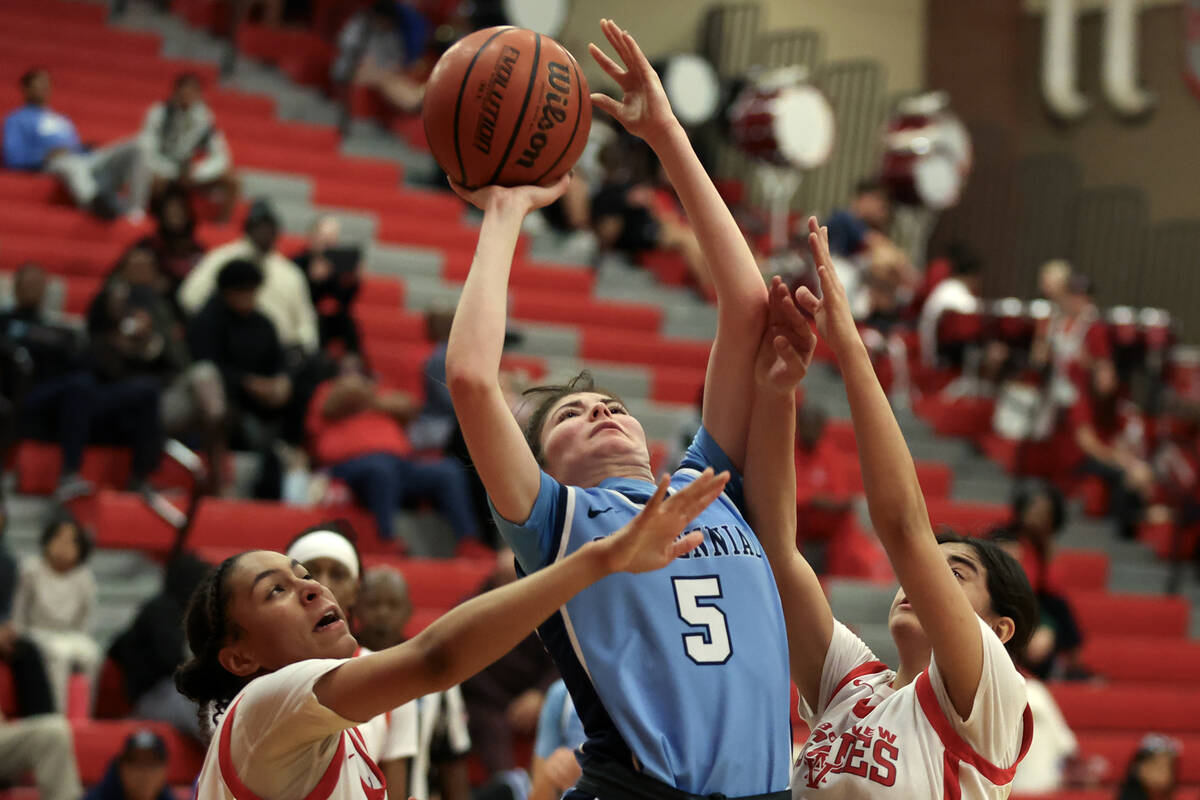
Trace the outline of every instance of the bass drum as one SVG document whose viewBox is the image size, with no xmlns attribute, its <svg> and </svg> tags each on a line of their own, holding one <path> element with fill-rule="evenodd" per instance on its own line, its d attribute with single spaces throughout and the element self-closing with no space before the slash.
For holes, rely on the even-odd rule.
<svg viewBox="0 0 1200 800">
<path fill-rule="evenodd" d="M 566 22 L 569 10 L 567 0 L 502 0 L 500 7 L 506 22 L 500 23 L 528 29 L 555 39 L 561 32 Z"/>
<path fill-rule="evenodd" d="M 936 210 L 948 209 L 958 202 L 964 182 L 963 177 L 953 159 L 942 153 L 931 152 L 919 155 L 911 153 L 885 152 L 881 174 L 882 179 L 893 199 L 904 205 L 921 206 Z"/>
<path fill-rule="evenodd" d="M 973 151 L 968 131 L 959 119 L 947 109 L 948 96 L 941 91 L 910 97 L 900 103 L 884 134 L 884 153 L 882 177 L 897 202 L 940 210 L 956 204 L 973 163 Z"/>
<path fill-rule="evenodd" d="M 701 125 L 712 119 L 719 109 L 721 98 L 721 85 L 716 72 L 708 60 L 696 54 L 684 53 L 656 61 L 654 66 L 659 75 L 673 111 L 682 124 L 689 127 Z"/>
<path fill-rule="evenodd" d="M 729 111 L 731 136 L 738 148 L 751 157 L 779 166 L 809 169 L 822 165 L 832 153 L 836 129 L 833 109 L 825 95 L 815 87 L 805 84 L 777 87 L 749 85 L 737 96 Z"/>
</svg>

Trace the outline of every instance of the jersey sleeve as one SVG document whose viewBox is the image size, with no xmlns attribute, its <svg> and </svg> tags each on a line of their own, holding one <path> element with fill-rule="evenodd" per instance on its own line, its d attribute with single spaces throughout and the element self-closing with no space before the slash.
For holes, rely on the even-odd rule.
<svg viewBox="0 0 1200 800">
<path fill-rule="evenodd" d="M 833 633 L 821 672 L 818 706 L 815 710 L 809 707 L 806 699 L 801 695 L 799 705 L 800 714 L 811 728 L 816 726 L 817 722 L 835 702 L 838 696 L 856 677 L 883 671 L 887 669 L 866 644 L 845 625 L 835 620 Z"/>
<path fill-rule="evenodd" d="M 527 575 L 549 564 L 557 550 L 563 528 L 567 489 L 543 471 L 540 475 L 540 484 L 538 494 L 527 519 L 519 523 L 504 519 L 496 510 L 489 498 L 489 507 L 500 532 L 513 551 L 521 568 Z"/>
<path fill-rule="evenodd" d="M 418 751 L 418 700 L 413 700 L 388 712 L 385 737 L 380 758 L 381 762 L 394 761 L 415 756 Z"/>
<path fill-rule="evenodd" d="M 339 715 L 319 702 L 313 690 L 316 682 L 326 674 L 342 665 L 348 659 L 310 659 L 292 664 L 254 680 L 245 688 L 237 701 L 232 734 L 245 742 L 254 743 L 251 748 L 235 748 L 235 752 L 253 753 L 255 758 L 267 761 L 312 745 L 358 724 Z"/>
<path fill-rule="evenodd" d="M 705 428 L 701 425 L 681 460 L 680 469 L 688 469 L 700 472 L 711 466 L 716 472 L 728 471 L 731 477 L 724 491 L 739 510 L 744 512 L 744 498 L 742 476 L 731 460 Z"/>
<path fill-rule="evenodd" d="M 969 717 L 965 720 L 960 718 L 948 696 L 935 656 L 930 661 L 929 680 L 940 711 L 952 730 L 976 753 L 991 763 L 1004 768 L 1011 766 L 1017 761 L 1025 734 L 1023 730 L 1023 719 L 1027 705 L 1025 681 L 1016 668 L 1000 640 L 983 620 L 979 619 L 984 656 L 981 675 Z M 936 728 L 940 722 L 931 720 Z"/>
<path fill-rule="evenodd" d="M 560 680 L 551 685 L 546 693 L 541 712 L 533 751 L 538 758 L 546 759 L 561 747 L 566 746 L 562 724 L 564 708 L 567 695 L 565 684 Z"/>
</svg>

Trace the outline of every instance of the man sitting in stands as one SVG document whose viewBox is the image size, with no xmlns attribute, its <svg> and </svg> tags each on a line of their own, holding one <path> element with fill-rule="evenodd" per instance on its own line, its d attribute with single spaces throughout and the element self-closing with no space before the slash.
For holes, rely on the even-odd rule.
<svg viewBox="0 0 1200 800">
<path fill-rule="evenodd" d="M 313 305 L 317 310 L 321 349 L 333 352 L 360 353 L 360 339 L 358 327 L 351 313 L 352 306 L 359 292 L 361 277 L 361 253 L 357 247 L 338 245 L 341 235 L 341 225 L 332 215 L 323 215 L 314 222 L 310 229 L 307 247 L 294 257 L 294 262 L 306 275 Z"/>
<path fill-rule="evenodd" d="M 84 446 L 90 441 L 131 446 L 133 453 L 130 489 L 149 491 L 148 476 L 156 469 L 161 456 L 163 439 L 159 416 L 159 384 L 152 378 L 136 377 L 99 384 L 92 370 L 83 337 L 75 330 L 48 320 L 42 309 L 48 279 L 40 267 L 27 263 L 17 271 L 14 281 L 15 308 L 0 315 L 0 334 L 30 353 L 33 369 L 30 385 L 21 405 L 22 429 L 33 437 L 59 442 L 63 450 L 62 471 L 56 495 L 60 501 L 90 492 L 91 486 L 80 477 Z"/>
<path fill-rule="evenodd" d="M 172 92 L 166 101 L 153 104 L 146 114 L 138 140 L 151 180 L 151 197 L 156 197 L 173 181 L 188 190 L 198 190 L 212 197 L 219 205 L 221 222 L 229 222 L 237 201 L 239 184 L 232 167 L 230 151 L 224 135 L 217 126 L 214 114 L 203 101 L 200 77 L 194 73 L 182 73 L 175 79 Z"/>
<path fill-rule="evenodd" d="M 363 371 L 361 361 L 353 356 L 344 357 L 342 374 L 322 384 L 314 394 L 309 409 L 307 426 L 314 455 L 319 464 L 329 467 L 332 476 L 348 483 L 358 499 L 372 511 L 381 537 L 395 538 L 394 515 L 406 503 L 422 499 L 432 501 L 454 529 L 458 555 L 494 557 L 478 540 L 479 533 L 466 474 L 460 464 L 451 458 L 415 459 L 404 426 L 420 409 L 405 393 L 383 390 Z"/>
<path fill-rule="evenodd" d="M 69 118 L 48 108 L 51 85 L 49 71 L 35 67 L 24 73 L 19 80 L 26 104 L 5 118 L 3 148 L 5 165 L 12 169 L 50 172 L 61 180 L 78 206 L 88 208 L 102 218 L 113 219 L 125 210 L 141 213 L 146 199 L 138 189 L 144 181 L 141 171 L 140 152 L 134 141 L 120 142 L 96 149 L 88 149 L 81 142 L 75 127 Z M 124 210 L 116 194 L 127 182 L 134 192 Z"/>
</svg>

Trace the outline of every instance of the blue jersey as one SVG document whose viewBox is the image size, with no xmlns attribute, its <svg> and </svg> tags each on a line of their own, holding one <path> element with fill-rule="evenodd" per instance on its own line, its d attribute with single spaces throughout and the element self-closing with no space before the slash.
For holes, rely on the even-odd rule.
<svg viewBox="0 0 1200 800">
<path fill-rule="evenodd" d="M 540 716 L 534 746 L 534 753 L 538 758 L 547 759 L 557 750 L 564 747 L 571 750 L 575 750 L 584 744 L 587 737 L 573 703 L 562 680 L 558 680 L 547 689 Z"/>
<path fill-rule="evenodd" d="M 724 491 L 692 524 L 704 533 L 704 542 L 697 550 L 656 573 L 610 575 L 577 595 L 538 629 L 543 642 L 558 666 L 588 735 L 579 760 L 610 760 L 632 767 L 685 792 L 735 797 L 779 791 L 788 788 L 791 750 L 789 664 L 784 619 L 772 572 L 760 544 L 741 513 L 741 479 L 715 441 L 701 427 L 670 482 L 673 491 L 688 485 L 708 465 L 734 475 Z M 520 569 L 526 574 L 563 558 L 590 541 L 610 535 L 633 519 L 656 489 L 653 483 L 627 478 L 608 478 L 592 489 L 562 485 L 543 472 L 539 492 L 528 519 L 520 526 L 496 517 L 502 533 L 514 550 Z"/>
</svg>

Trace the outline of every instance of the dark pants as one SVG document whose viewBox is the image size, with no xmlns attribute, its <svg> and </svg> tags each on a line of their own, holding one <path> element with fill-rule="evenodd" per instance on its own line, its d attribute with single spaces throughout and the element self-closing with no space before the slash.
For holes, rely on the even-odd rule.
<svg viewBox="0 0 1200 800">
<path fill-rule="evenodd" d="M 469 485 L 462 467 L 452 459 L 442 458 L 432 461 L 409 460 L 389 453 L 372 453 L 333 465 L 331 472 L 333 476 L 347 483 L 361 503 L 367 506 L 375 517 L 380 535 L 387 538 L 394 537 L 393 521 L 396 511 L 410 502 L 423 499 L 431 501 L 452 526 L 458 540 L 477 537 L 478 531 L 472 509 Z"/>
<path fill-rule="evenodd" d="M 6 661 L 12 675 L 16 690 L 18 715 L 23 718 L 55 712 L 55 700 L 45 670 L 40 652 L 34 643 L 22 637 L 15 640 L 12 651 Z"/>
<path fill-rule="evenodd" d="M 159 410 L 160 386 L 156 378 L 139 377 L 108 383 L 100 383 L 88 372 L 75 372 L 31 386 L 24 399 L 23 417 L 30 425 L 36 437 L 57 441 L 63 449 L 63 473 L 78 472 L 81 467 L 84 447 L 90 442 L 126 446 L 132 448 L 132 475 L 135 480 L 144 479 L 157 468 L 163 447 L 163 437 Z"/>
<path fill-rule="evenodd" d="M 1138 525 L 1142 518 L 1144 502 L 1141 494 L 1127 485 L 1124 471 L 1111 465 L 1089 457 L 1084 461 L 1079 470 L 1083 474 L 1096 476 L 1102 479 L 1108 488 L 1109 494 L 1108 516 L 1116 522 L 1119 534 L 1125 539 L 1135 539 Z"/>
</svg>

